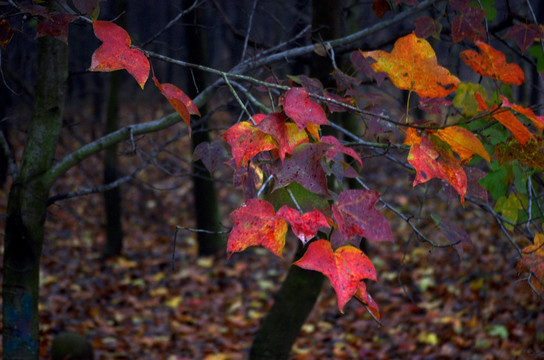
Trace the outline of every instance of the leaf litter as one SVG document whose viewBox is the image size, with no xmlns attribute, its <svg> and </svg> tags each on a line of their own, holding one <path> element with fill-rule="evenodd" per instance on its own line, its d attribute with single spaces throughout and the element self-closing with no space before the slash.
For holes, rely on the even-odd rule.
<svg viewBox="0 0 544 360">
<path fill-rule="evenodd" d="M 173 237 L 176 225 L 193 225 L 189 177 L 165 181 L 164 174 L 151 167 L 123 188 L 125 242 L 124 255 L 104 262 L 100 260 L 100 250 L 104 242 L 102 199 L 98 196 L 89 196 L 54 204 L 49 209 L 41 271 L 40 306 L 41 358 L 46 358 L 54 335 L 61 331 L 75 331 L 83 334 L 92 342 L 97 359 L 244 359 L 262 319 L 273 304 L 274 294 L 281 285 L 298 239 L 287 237 L 284 262 L 260 247 L 233 256 L 228 262 L 225 256 L 197 258 L 195 234 L 179 233 L 173 254 Z M 496 226 L 482 226 L 482 218 L 469 205 L 461 212 L 456 212 L 442 199 L 433 198 L 425 204 L 433 211 L 460 226 L 471 236 L 472 246 L 459 257 L 455 249 L 435 249 L 411 240 L 409 226 L 386 213 L 392 224 L 394 243 L 387 246 L 372 246 L 366 251 L 376 268 L 378 283 L 366 282 L 368 291 L 379 305 L 382 327 L 354 300 L 349 301 L 340 314 L 334 290 L 327 282 L 317 303 L 293 348 L 291 359 L 358 359 L 435 358 L 448 359 L 469 358 L 496 359 L 525 358 L 544 351 L 544 306 L 519 278 L 515 265 L 515 255 Z M 383 197 L 409 207 L 418 203 L 402 184 L 410 189 L 410 181 L 381 167 L 378 160 L 365 163 L 368 179 L 389 189 Z M 89 179 L 89 174 L 100 174 L 101 160 L 96 156 L 71 172 L 55 187 L 55 191 L 72 189 L 74 183 L 90 184 L 100 179 Z M 240 202 L 240 194 L 220 186 L 219 193 L 225 218 Z M 436 232 L 436 225 L 431 221 L 419 225 L 423 230 Z M 184 139 L 175 145 L 188 154 L 189 140 Z M 5 212 L 8 185 L 0 198 L 1 211 Z M 131 158 L 121 157 L 122 166 L 131 167 Z M 60 152 L 69 152 L 71 145 L 66 142 Z M 156 190 L 160 186 L 174 188 L 169 191 Z"/>
</svg>

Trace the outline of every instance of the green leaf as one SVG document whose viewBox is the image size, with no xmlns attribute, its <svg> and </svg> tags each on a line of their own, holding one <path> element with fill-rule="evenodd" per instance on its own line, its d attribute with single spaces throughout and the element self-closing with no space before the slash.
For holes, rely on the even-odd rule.
<svg viewBox="0 0 544 360">
<path fill-rule="evenodd" d="M 514 175 L 514 185 L 518 193 L 525 194 L 526 196 L 527 192 L 527 173 L 523 171 L 523 169 L 516 163 L 512 165 L 512 171 Z"/>
<path fill-rule="evenodd" d="M 509 139 L 510 135 L 509 131 L 504 127 L 497 123 L 497 124 L 494 125 L 482 131 L 482 133 L 488 140 L 494 146 L 500 143 L 504 143 Z"/>
<path fill-rule="evenodd" d="M 293 208 L 297 208 L 293 202 L 287 190 L 288 188 L 293 195 L 301 209 L 305 212 L 311 211 L 315 209 L 322 210 L 330 207 L 328 200 L 324 197 L 308 190 L 298 183 L 294 182 L 285 187 L 277 189 L 271 193 L 265 195 L 264 198 L 274 206 L 275 211 L 278 211 L 283 205 L 287 205 Z"/>
<path fill-rule="evenodd" d="M 497 13 L 497 12 L 495 4 L 495 0 L 480 0 L 482 7 L 484 8 L 485 14 L 486 19 L 491 22 L 496 19 Z"/>
<path fill-rule="evenodd" d="M 537 61 L 537 70 L 539 73 L 543 71 L 544 71 L 544 56 L 541 45 L 539 44 L 537 45 L 533 45 L 533 46 L 529 48 L 529 54 L 534 57 Z"/>
<path fill-rule="evenodd" d="M 519 216 L 519 211 L 524 211 L 527 205 L 527 199 L 525 196 L 518 194 L 510 194 L 508 197 L 504 196 L 498 199 L 496 204 L 494 210 L 502 215 L 506 219 L 510 221 L 515 224 L 518 222 Z M 513 228 L 510 224 L 505 224 L 506 229 L 512 230 Z"/>
<path fill-rule="evenodd" d="M 479 113 L 478 108 L 478 104 L 475 98 L 474 99 L 474 94 L 481 93 L 485 100 L 488 96 L 488 94 L 486 90 L 481 84 L 477 84 L 469 82 L 461 82 L 456 90 L 456 94 L 452 101 L 454 106 L 459 109 L 460 109 L 463 116 L 471 117 Z"/>
<path fill-rule="evenodd" d="M 504 340 L 508 339 L 509 335 L 509 332 L 506 326 L 502 324 L 497 324 L 490 326 L 488 329 L 488 334 L 492 336 L 498 337 Z"/>
<path fill-rule="evenodd" d="M 479 182 L 483 187 L 489 191 L 491 195 L 494 199 L 498 199 L 506 195 L 508 182 L 506 179 L 508 174 L 507 170 L 505 166 L 498 166 L 496 162 L 493 162 L 492 165 L 493 170 L 489 172 L 486 176 L 479 180 Z"/>
</svg>

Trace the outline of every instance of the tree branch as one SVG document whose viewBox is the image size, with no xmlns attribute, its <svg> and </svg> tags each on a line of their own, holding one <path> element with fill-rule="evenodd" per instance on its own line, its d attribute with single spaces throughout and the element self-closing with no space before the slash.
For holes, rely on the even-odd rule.
<svg viewBox="0 0 544 360">
<path fill-rule="evenodd" d="M 129 125 L 81 147 L 81 148 L 70 154 L 52 167 L 44 176 L 45 183 L 50 186 L 61 176 L 66 173 L 69 169 L 86 158 L 112 145 L 127 139 L 131 136 L 145 134 L 165 129 L 181 121 L 180 116 L 175 112 L 160 119 L 141 124 Z M 314 45 L 309 45 L 262 57 L 256 56 L 255 58 L 246 60 L 234 67 L 227 73 L 206 67 L 177 60 L 175 62 L 181 65 L 195 67 L 205 71 L 213 72 L 221 76 L 226 76 L 258 82 L 254 79 L 240 74 L 264 65 L 308 54 L 314 51 Z M 352 43 L 386 28 L 426 9 L 443 0 L 427 0 L 422 2 L 417 6 L 398 14 L 394 18 L 377 24 L 368 28 L 342 38 L 332 40 L 328 42 L 331 46 L 340 46 Z M 199 94 L 193 101 L 197 107 L 201 107 L 206 103 L 214 89 L 225 80 L 219 79 Z M 165 60 L 172 60 L 160 55 L 148 51 L 148 55 Z"/>
</svg>

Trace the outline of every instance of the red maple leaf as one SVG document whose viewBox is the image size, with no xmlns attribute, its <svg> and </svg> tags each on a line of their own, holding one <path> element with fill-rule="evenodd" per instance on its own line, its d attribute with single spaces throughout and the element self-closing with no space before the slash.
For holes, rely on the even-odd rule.
<svg viewBox="0 0 544 360">
<path fill-rule="evenodd" d="M 367 291 L 366 284 L 362 280 L 358 286 L 355 294 L 355 298 L 363 303 L 367 308 L 375 317 L 376 319 L 380 320 L 379 308 L 377 304 L 371 296 Z"/>
<path fill-rule="evenodd" d="M 511 27 L 508 32 L 503 36 L 506 38 L 513 38 L 523 53 L 533 44 L 535 40 L 544 36 L 542 28 L 535 24 L 522 24 L 518 23 Z"/>
<path fill-rule="evenodd" d="M 352 149 L 341 144 L 337 138 L 333 136 L 324 136 L 321 138 L 321 142 L 332 145 L 327 151 L 325 155 L 329 161 L 332 159 L 340 152 L 350 156 L 354 158 L 359 164 L 361 166 L 363 165 L 362 161 L 358 154 Z"/>
<path fill-rule="evenodd" d="M 291 154 L 294 149 L 299 145 L 303 143 L 307 143 L 309 140 L 305 131 L 300 131 L 294 123 L 285 121 L 287 120 L 283 113 L 271 113 L 259 119 L 257 128 L 265 133 L 270 134 L 278 143 L 279 156 L 283 164 L 286 154 Z"/>
<path fill-rule="evenodd" d="M 153 80 L 155 84 L 160 91 L 166 98 L 186 123 L 190 127 L 190 114 L 200 116 L 200 113 L 198 109 L 191 99 L 180 89 L 174 85 L 169 83 L 165 83 L 161 84 L 154 75 Z M 191 128 L 189 127 L 189 133 L 191 132 Z"/>
<path fill-rule="evenodd" d="M 318 210 L 307 212 L 301 215 L 298 211 L 284 204 L 277 212 L 276 216 L 285 220 L 290 224 L 294 234 L 301 240 L 303 244 L 310 240 L 317 235 L 318 229 L 324 227 L 330 227 L 326 217 Z"/>
<path fill-rule="evenodd" d="M 46 36 L 46 35 L 51 36 L 60 40 L 67 43 L 68 39 L 68 25 L 77 18 L 73 15 L 67 14 L 51 14 L 49 18 L 46 18 L 39 23 L 37 27 L 37 37 Z"/>
<path fill-rule="evenodd" d="M 373 2 L 372 9 L 378 18 L 382 18 L 384 16 L 387 11 L 391 10 L 391 7 L 387 0 L 374 0 Z"/>
<path fill-rule="evenodd" d="M 311 243 L 301 259 L 300 259 L 293 264 L 305 269 L 318 271 L 328 278 L 337 295 L 338 305 L 340 311 L 342 312 L 345 305 L 356 293 L 361 280 L 366 279 L 377 281 L 375 268 L 369 258 L 360 250 L 350 245 L 341 247 L 333 251 L 329 241 L 321 239 Z"/>
<path fill-rule="evenodd" d="M 327 125 L 328 123 L 325 112 L 319 104 L 312 100 L 310 98 L 306 90 L 300 87 L 295 87 L 286 92 L 283 104 L 285 114 L 295 122 L 300 130 L 303 130 L 310 123 L 317 125 Z"/>
<path fill-rule="evenodd" d="M 321 163 L 326 152 L 330 146 L 322 143 L 313 143 L 309 144 L 303 144 L 297 147 L 293 152 L 290 157 L 285 160 L 283 166 L 279 167 L 275 173 L 275 183 L 274 190 L 286 186 L 294 181 L 296 181 L 309 191 L 322 195 L 329 195 L 326 174 Z"/>
<path fill-rule="evenodd" d="M 332 210 L 340 231 L 346 240 L 358 235 L 362 236 L 372 241 L 393 241 L 393 237 L 390 226 L 387 220 L 375 207 L 375 205 L 381 196 L 378 192 L 370 190 L 345 190 L 338 195 L 337 204 L 332 204 Z"/>
<path fill-rule="evenodd" d="M 109 72 L 124 69 L 128 71 L 136 80 L 142 89 L 147 81 L 150 69 L 150 65 L 148 60 L 144 53 L 131 47 L 131 41 L 130 37 L 126 31 L 112 22 L 94 20 L 93 27 L 95 34 L 103 43 L 93 54 L 89 71 L 96 71 Z"/>
<path fill-rule="evenodd" d="M 485 36 L 486 32 L 483 23 L 485 16 L 484 10 L 480 8 L 472 6 L 467 6 L 454 18 L 451 30 L 454 43 L 456 43 L 466 38 L 467 39 L 473 42 L 485 40 Z"/>
<path fill-rule="evenodd" d="M 274 139 L 269 135 L 259 130 L 247 121 L 242 121 L 232 126 L 223 134 L 223 138 L 228 142 L 232 149 L 232 153 L 237 167 L 243 166 L 256 155 L 261 152 L 274 149 L 278 146 Z"/>
<path fill-rule="evenodd" d="M 431 17 L 427 16 L 419 16 L 414 22 L 415 27 L 414 34 L 419 38 L 426 38 L 430 36 L 436 35 L 440 33 L 442 27 L 440 23 L 435 20 Z"/>
<path fill-rule="evenodd" d="M 287 225 L 285 221 L 275 215 L 273 205 L 264 200 L 256 199 L 249 199 L 240 207 L 230 214 L 234 225 L 229 235 L 227 243 L 227 254 L 229 258 L 233 253 L 242 251 L 251 246 L 261 245 L 276 255 L 283 258 L 282 251 L 285 244 L 285 235 L 287 231 Z"/>
<path fill-rule="evenodd" d="M 1 19 L 0 22 L 0 46 L 5 50 L 6 46 L 11 40 L 13 38 L 14 32 L 11 28 L 9 22 L 5 19 Z"/>
</svg>

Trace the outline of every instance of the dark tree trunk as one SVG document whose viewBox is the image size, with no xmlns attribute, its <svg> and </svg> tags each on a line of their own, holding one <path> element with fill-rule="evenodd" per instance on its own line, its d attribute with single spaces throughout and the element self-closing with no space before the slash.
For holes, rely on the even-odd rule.
<svg viewBox="0 0 544 360">
<path fill-rule="evenodd" d="M 313 0 L 312 7 L 312 42 L 316 43 L 337 38 L 341 36 L 342 22 L 342 13 L 341 0 Z M 311 66 L 310 73 L 312 77 L 320 78 L 325 87 L 332 86 L 332 77 L 329 76 L 333 69 L 332 62 L 329 57 L 321 56 L 314 53 Z"/>
<path fill-rule="evenodd" d="M 121 254 L 123 245 L 123 233 L 121 217 L 122 217 L 121 190 L 119 186 L 104 192 L 103 194 L 106 219 L 106 241 L 102 250 L 103 259 Z M 105 133 L 108 134 L 118 129 L 119 123 L 118 104 L 119 106 L 118 96 L 123 74 L 122 72 L 115 72 L 110 75 L 110 91 L 106 117 Z M 119 176 L 118 163 L 118 146 L 116 144 L 105 150 L 103 182 L 107 184 L 117 180 Z"/>
<path fill-rule="evenodd" d="M 212 176 L 200 160 L 193 163 L 192 171 L 193 177 L 193 192 L 197 228 L 217 232 L 221 230 L 219 207 L 214 182 Z M 201 64 L 207 64 L 207 50 L 205 34 L 200 27 L 206 25 L 202 18 L 202 11 L 198 8 L 193 14 L 185 31 L 188 61 L 192 63 Z M 198 239 L 199 255 L 212 255 L 224 250 L 225 246 L 223 237 L 219 234 L 198 232 Z M 192 128 L 192 145 L 193 151 L 199 144 L 210 141 L 209 131 L 207 123 L 202 123 Z M 206 84 L 205 74 L 200 71 L 196 70 L 192 73 L 188 73 L 188 79 L 194 78 L 197 89 L 189 92 L 189 97 L 195 97 L 197 91 L 205 88 Z M 185 9 L 192 4 L 193 0 L 183 0 L 183 5 Z M 202 115 L 205 116 L 205 109 L 201 109 Z"/>
<path fill-rule="evenodd" d="M 122 210 L 121 188 L 118 186 L 103 193 L 106 219 L 106 240 L 102 252 L 102 257 L 105 258 L 120 255 L 123 247 Z M 106 114 L 105 135 L 119 129 L 119 94 L 124 72 L 117 71 L 110 74 L 110 90 Z M 105 150 L 103 181 L 106 184 L 116 181 L 119 177 L 118 150 L 118 145 L 116 144 Z M 126 10 L 126 0 L 118 0 L 114 6 L 114 14 L 120 14 Z M 126 27 L 126 16 L 121 16 L 118 22 L 118 26 Z"/>
<path fill-rule="evenodd" d="M 40 258 L 43 244 L 43 227 L 46 216 L 46 203 L 51 184 L 44 182 L 44 175 L 52 163 L 62 123 L 68 63 L 67 58 L 67 46 L 58 40 L 47 36 L 38 39 L 38 76 L 35 92 L 34 107 L 26 143 L 18 175 L 9 193 L 5 234 L 3 281 L 3 349 L 4 359 L 38 359 L 39 353 L 38 308 Z"/>
<path fill-rule="evenodd" d="M 324 277 L 320 272 L 306 270 L 294 265 L 292 265 L 277 295 L 273 306 L 265 318 L 255 338 L 250 351 L 250 360 L 279 360 L 288 359 L 292 347 L 302 327 L 315 304 L 322 288 Z M 303 254 L 303 248 L 299 245 L 294 261 L 298 260 Z"/>
<path fill-rule="evenodd" d="M 7 142 L 8 140 L 8 123 L 6 117 L 7 116 L 6 111 L 11 105 L 11 94 L 7 93 L 10 91 L 5 85 L 0 88 L 0 130 L 3 134 Z M 5 152 L 1 146 L 0 149 L 0 189 L 4 186 L 9 170 L 9 154 Z"/>
</svg>

